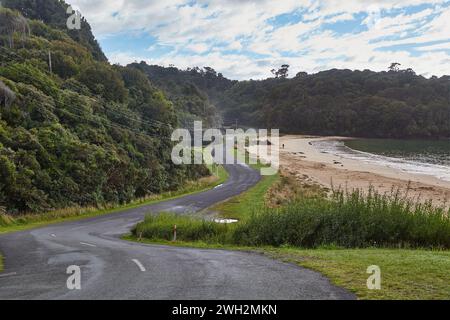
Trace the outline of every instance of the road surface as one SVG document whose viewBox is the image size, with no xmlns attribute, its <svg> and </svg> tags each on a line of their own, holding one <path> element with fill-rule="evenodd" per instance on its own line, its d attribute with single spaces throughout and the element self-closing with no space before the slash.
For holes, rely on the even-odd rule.
<svg viewBox="0 0 450 320">
<path fill-rule="evenodd" d="M 4 255 L 5 269 L 0 275 L 0 299 L 160 299 L 175 300 L 210 299 L 354 299 L 353 295 L 342 289 L 334 286 L 324 277 L 317 273 L 294 265 L 270 259 L 261 255 L 243 252 L 181 248 L 135 243 L 121 240 L 120 236 L 126 233 L 149 212 L 172 211 L 183 214 L 203 209 L 243 192 L 258 182 L 260 178 L 259 173 L 244 165 L 228 165 L 229 179 L 224 185 L 209 191 L 138 208 L 124 210 L 117 213 L 10 234 L 0 235 L 0 251 Z M 81 266 L 81 290 L 69 290 L 66 285 L 69 275 L 65 272 L 70 265 Z"/>
</svg>

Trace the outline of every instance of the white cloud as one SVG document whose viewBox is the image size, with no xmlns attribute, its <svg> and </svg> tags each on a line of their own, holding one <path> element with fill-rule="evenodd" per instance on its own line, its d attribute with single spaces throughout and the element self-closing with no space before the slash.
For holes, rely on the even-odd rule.
<svg viewBox="0 0 450 320">
<path fill-rule="evenodd" d="M 438 44 L 425 46 L 417 48 L 416 50 L 423 51 L 450 51 L 450 42 L 445 42 L 447 43 L 442 43 Z"/>
<path fill-rule="evenodd" d="M 444 43 L 450 42 L 450 0 L 284 0 L 280 1 L 266 0 L 197 0 L 194 4 L 187 0 L 114 0 L 68 0 L 79 8 L 91 24 L 96 35 L 101 39 L 120 33 L 135 32 L 149 33 L 158 40 L 155 46 L 163 45 L 174 49 L 157 58 L 137 57 L 128 48 L 122 52 L 106 52 L 112 62 L 124 63 L 141 60 L 168 65 L 174 64 L 180 67 L 208 65 L 234 79 L 259 78 L 270 76 L 269 69 L 288 62 L 292 67 L 291 74 L 301 71 L 314 72 L 329 68 L 339 68 L 385 70 L 392 60 L 400 62 L 406 67 L 411 67 L 421 74 L 450 74 L 449 56 Z M 346 33 L 324 28 L 325 24 L 332 24 L 337 22 L 358 23 L 360 29 Z M 289 14 L 302 18 L 276 25 L 273 19 L 284 14 Z M 365 20 L 356 21 L 358 13 L 368 15 Z M 419 5 L 426 5 L 411 11 L 406 9 Z M 405 46 L 417 46 L 415 53 Z M 227 49 L 240 54 L 226 54 Z"/>
<path fill-rule="evenodd" d="M 207 51 L 211 48 L 205 43 L 194 43 L 187 45 L 185 48 L 188 50 L 192 51 L 196 53 L 202 53 Z"/>
</svg>

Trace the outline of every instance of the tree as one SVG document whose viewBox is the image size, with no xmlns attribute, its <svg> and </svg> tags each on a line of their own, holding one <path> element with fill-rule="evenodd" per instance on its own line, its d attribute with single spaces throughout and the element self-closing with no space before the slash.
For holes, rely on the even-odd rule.
<svg viewBox="0 0 450 320">
<path fill-rule="evenodd" d="M 30 28 L 27 19 L 17 12 L 13 11 L 9 9 L 3 8 L 0 7 L 0 35 L 7 35 L 10 49 L 14 47 L 14 34 L 19 33 L 23 39 L 30 34 Z"/>
<path fill-rule="evenodd" d="M 290 65 L 285 64 L 283 65 L 282 65 L 280 69 L 277 70 L 273 69 L 270 71 L 274 74 L 276 78 L 286 78 L 288 77 L 288 73 Z"/>
<path fill-rule="evenodd" d="M 8 87 L 0 80 L 0 104 L 3 103 L 4 103 L 5 107 L 9 107 L 15 99 L 16 96 L 15 95 L 13 91 Z"/>
<path fill-rule="evenodd" d="M 394 72 L 398 72 L 400 70 L 399 66 L 400 68 L 401 64 L 396 62 L 392 63 L 391 62 L 391 66 L 389 68 L 390 71 Z"/>
<path fill-rule="evenodd" d="M 112 101 L 123 102 L 126 100 L 127 92 L 123 80 L 112 67 L 105 63 L 95 62 L 84 69 L 78 76 L 79 80 L 95 93 L 101 95 L 108 100 Z"/>
<path fill-rule="evenodd" d="M 206 75 L 210 75 L 216 77 L 217 75 L 217 73 L 213 68 L 209 67 L 204 67 L 204 68 Z"/>
<path fill-rule="evenodd" d="M 404 72 L 411 75 L 416 75 L 415 71 L 411 68 L 409 68 L 404 71 Z"/>
</svg>

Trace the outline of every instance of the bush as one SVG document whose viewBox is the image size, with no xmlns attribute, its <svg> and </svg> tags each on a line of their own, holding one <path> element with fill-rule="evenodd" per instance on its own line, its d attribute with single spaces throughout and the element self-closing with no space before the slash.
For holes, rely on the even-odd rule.
<svg viewBox="0 0 450 320">
<path fill-rule="evenodd" d="M 300 198 L 279 209 L 265 209 L 234 225 L 224 225 L 183 216 L 169 215 L 147 216 L 144 222 L 137 225 L 133 231 L 134 236 L 141 236 L 153 240 L 171 240 L 173 236 L 173 226 L 178 225 L 178 240 L 187 241 L 198 241 L 247 246 L 279 246 L 286 245 L 305 248 L 315 248 L 321 246 L 336 246 L 350 248 L 375 247 L 427 248 L 450 248 L 450 224 L 449 213 L 443 209 L 433 207 L 431 203 L 421 204 L 414 204 L 400 197 L 399 192 L 388 195 L 381 195 L 373 191 L 366 195 L 359 190 L 348 194 L 337 190 L 330 199 L 315 197 Z"/>
<path fill-rule="evenodd" d="M 4 67 L 0 67 L 0 75 L 16 82 L 20 82 L 28 84 L 31 84 L 44 93 L 49 96 L 56 97 L 58 93 L 58 87 L 56 83 L 48 75 L 32 65 L 28 63 L 13 63 L 15 64 L 10 64 Z"/>
<path fill-rule="evenodd" d="M 197 219 L 186 216 L 178 216 L 174 214 L 163 214 L 156 215 L 147 215 L 144 222 L 138 224 L 132 231 L 133 235 L 138 237 L 142 235 L 142 237 L 153 240 L 173 240 L 173 229 L 176 224 L 177 227 L 177 240 L 188 241 L 202 240 L 208 242 L 225 242 L 229 227 L 228 225 L 216 223 L 212 221 Z"/>
<path fill-rule="evenodd" d="M 94 63 L 84 68 L 80 73 L 77 80 L 78 80 L 85 85 L 96 94 L 103 96 L 106 99 L 110 101 L 125 102 L 127 95 L 127 91 L 121 77 L 112 67 L 105 63 Z"/>
<path fill-rule="evenodd" d="M 288 245 L 311 248 L 326 245 L 336 245 L 349 248 L 378 246 L 391 247 L 435 247 L 450 248 L 450 221 L 448 212 L 441 208 L 434 208 L 431 203 L 421 204 L 415 204 L 408 200 L 401 198 L 398 192 L 390 195 L 381 195 L 371 190 L 367 196 L 360 191 L 355 191 L 349 194 L 339 191 L 334 192 L 333 197 L 329 200 L 318 198 L 307 198 L 299 199 L 278 210 L 267 209 L 239 225 L 233 236 L 233 242 L 245 245 L 271 245 L 275 246 Z"/>
</svg>

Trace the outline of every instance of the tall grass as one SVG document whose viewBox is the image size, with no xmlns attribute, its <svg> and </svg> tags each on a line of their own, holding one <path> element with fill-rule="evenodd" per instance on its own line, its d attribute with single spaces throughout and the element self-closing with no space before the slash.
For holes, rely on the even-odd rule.
<svg viewBox="0 0 450 320">
<path fill-rule="evenodd" d="M 208 242 L 216 242 L 221 243 L 228 242 L 226 238 L 229 233 L 229 226 L 225 224 L 221 224 L 206 220 L 198 219 L 187 216 L 181 216 L 174 214 L 162 213 L 157 215 L 147 215 L 144 221 L 140 223 L 132 230 L 132 234 L 137 237 L 141 237 L 152 240 L 173 240 L 174 232 L 174 226 L 177 226 L 177 240 L 186 241 L 193 241 L 200 240 Z"/>
<path fill-rule="evenodd" d="M 200 241 L 225 244 L 253 246 L 280 246 L 285 245 L 306 248 L 313 248 L 321 246 L 336 246 L 350 248 L 380 247 L 417 248 L 450 248 L 450 223 L 449 212 L 435 207 L 430 203 L 414 203 L 401 196 L 399 192 L 381 195 L 372 190 L 367 194 L 357 190 L 350 193 L 335 191 L 330 199 L 318 197 L 301 197 L 278 209 L 265 208 L 234 225 L 223 225 L 184 216 L 168 215 L 149 216 L 133 230 L 133 234 L 154 240 L 171 240 L 173 236 L 173 227 L 176 223 L 178 230 L 178 240 L 187 241 Z"/>
<path fill-rule="evenodd" d="M 253 215 L 251 219 L 240 224 L 234 233 L 233 238 L 234 243 L 246 245 L 289 245 L 308 248 L 326 245 L 335 245 L 349 248 L 362 247 L 397 247 L 410 248 L 425 247 L 450 248 L 450 225 L 449 212 L 441 208 L 436 208 L 430 203 L 415 203 L 401 196 L 399 192 L 382 195 L 371 189 L 367 195 L 358 190 L 348 193 L 341 191 L 334 191 L 331 199 L 311 198 L 300 198 L 277 210 L 268 209 Z"/>
</svg>

